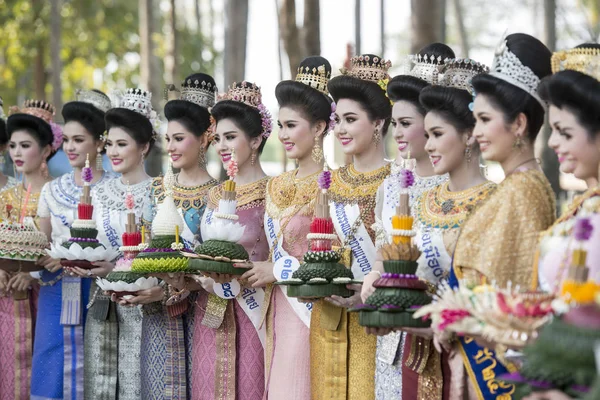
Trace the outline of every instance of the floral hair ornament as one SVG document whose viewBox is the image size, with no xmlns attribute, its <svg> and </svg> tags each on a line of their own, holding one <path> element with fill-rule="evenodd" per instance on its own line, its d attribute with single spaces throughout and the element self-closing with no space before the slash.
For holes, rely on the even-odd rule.
<svg viewBox="0 0 600 400">
<path fill-rule="evenodd" d="M 391 105 L 393 106 L 394 103 L 393 102 L 389 97 L 387 91 L 388 84 L 389 82 L 389 78 L 385 78 L 387 79 L 382 79 L 377 82 L 378 86 L 382 89 L 384 90 L 386 96 L 389 100 Z"/>
<path fill-rule="evenodd" d="M 216 121 L 212 115 L 211 114 L 209 118 L 210 124 L 205 133 L 207 135 L 208 143 L 210 144 L 214 144 L 215 136 L 216 138 Z"/>
<path fill-rule="evenodd" d="M 257 110 L 258 110 L 262 123 L 262 130 L 261 135 L 265 140 L 269 137 L 272 131 L 272 121 L 270 112 L 267 109 L 262 102 L 262 96 L 260 88 L 253 83 L 245 81 L 238 83 L 234 82 L 228 89 L 226 93 L 218 96 L 219 101 L 229 100 L 243 103 Z"/>
<path fill-rule="evenodd" d="M 336 125 L 336 116 L 335 114 L 336 110 L 336 106 L 335 102 L 332 102 L 331 105 L 331 113 L 329 118 L 328 127 L 328 131 L 333 131 Z"/>
</svg>

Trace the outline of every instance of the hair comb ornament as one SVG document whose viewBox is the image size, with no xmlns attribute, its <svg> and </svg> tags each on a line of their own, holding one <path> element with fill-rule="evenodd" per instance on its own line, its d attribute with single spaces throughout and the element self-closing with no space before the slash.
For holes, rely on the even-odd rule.
<svg viewBox="0 0 600 400">
<path fill-rule="evenodd" d="M 443 86 L 455 88 L 468 91 L 471 94 L 475 93 L 471 83 L 473 77 L 480 74 L 489 72 L 489 68 L 486 66 L 471 59 L 465 59 L 457 58 L 459 59 L 446 60 L 444 64 L 445 68 L 439 84 Z"/>
<path fill-rule="evenodd" d="M 262 102 L 262 95 L 259 87 L 253 83 L 243 81 L 239 83 L 234 82 L 228 89 L 226 93 L 218 96 L 219 101 L 227 100 L 239 102 L 243 103 L 258 110 L 262 121 L 262 131 L 261 135 L 266 139 L 269 137 L 272 131 L 272 121 L 270 112 L 267 109 Z"/>
<path fill-rule="evenodd" d="M 317 90 L 325 95 L 329 95 L 327 84 L 331 76 L 331 72 L 327 71 L 325 65 L 323 65 L 316 67 L 302 66 L 298 67 L 297 74 L 295 81 L 302 83 Z"/>
<path fill-rule="evenodd" d="M 103 112 L 107 111 L 112 107 L 110 99 L 104 94 L 100 92 L 92 90 L 86 90 L 78 89 L 76 92 L 76 101 L 87 103 L 92 105 L 98 109 Z"/>
<path fill-rule="evenodd" d="M 139 88 L 128 88 L 119 100 L 118 107 L 128 109 L 131 111 L 137 112 L 145 117 L 151 122 L 153 129 L 153 139 L 157 138 L 156 132 L 160 130 L 161 122 L 156 112 L 152 107 L 151 98 L 152 100 L 152 93 L 148 91 L 145 91 Z"/>
<path fill-rule="evenodd" d="M 389 77 L 388 70 L 392 65 L 391 61 L 383 59 L 377 56 L 365 55 L 351 57 L 349 69 L 342 68 L 340 71 L 343 75 L 354 77 L 362 80 L 369 81 L 379 84 L 379 82 L 390 78 Z"/>
<path fill-rule="evenodd" d="M 502 80 L 523 90 L 532 96 L 546 110 L 546 103 L 538 96 L 537 89 L 540 83 L 539 77 L 528 67 L 522 64 L 518 57 L 508 49 L 506 38 L 504 37 L 501 41 L 496 49 L 490 75 Z"/>
<path fill-rule="evenodd" d="M 421 54 L 414 55 L 409 55 L 408 58 L 413 65 L 412 69 L 406 74 L 421 79 L 432 85 L 439 85 L 440 75 L 444 70 L 446 62 L 451 61 L 448 58 L 444 59 L 440 56 Z"/>
<path fill-rule="evenodd" d="M 590 76 L 600 82 L 600 49 L 590 48 L 575 48 L 564 51 L 560 51 L 553 53 L 551 60 L 552 73 L 556 73 L 565 70 L 574 70 Z"/>
<path fill-rule="evenodd" d="M 41 119 L 50 125 L 53 137 L 53 141 L 51 146 L 55 153 L 62 146 L 63 140 L 62 129 L 60 125 L 56 124 L 53 120 L 55 114 L 55 110 L 54 106 L 47 102 L 42 100 L 26 100 L 21 108 L 16 106 L 12 106 L 9 111 L 9 115 L 20 113 L 30 115 Z"/>
</svg>

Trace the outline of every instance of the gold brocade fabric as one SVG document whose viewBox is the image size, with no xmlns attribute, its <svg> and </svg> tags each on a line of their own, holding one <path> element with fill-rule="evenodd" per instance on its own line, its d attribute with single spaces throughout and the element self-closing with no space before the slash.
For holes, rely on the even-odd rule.
<svg viewBox="0 0 600 400">
<path fill-rule="evenodd" d="M 375 398 L 374 374 L 375 364 L 376 337 L 365 333 L 364 327 L 358 324 L 358 313 L 349 313 L 343 309 L 337 330 L 328 330 L 321 328 L 324 307 L 336 307 L 324 301 L 319 301 L 314 303 L 311 321 L 310 343 L 311 347 L 311 399 L 316 400 L 332 399 L 339 400 L 367 400 Z"/>
<path fill-rule="evenodd" d="M 425 192 L 422 196 L 418 198 L 415 207 L 415 216 L 422 225 L 428 228 L 450 229 L 460 227 L 470 213 L 480 201 L 486 198 L 497 186 L 493 183 L 488 181 L 463 191 L 455 192 L 450 192 L 448 188 L 450 183 L 446 182 Z"/>
<path fill-rule="evenodd" d="M 375 336 L 367 335 L 363 327 L 358 324 L 358 313 L 351 313 L 323 301 L 314 303 L 311 319 L 310 339 L 311 347 L 311 392 L 313 400 L 327 399 L 344 400 L 367 400 L 375 398 L 375 357 L 377 341 Z M 376 170 L 364 174 L 356 171 L 353 165 L 343 167 L 333 172 L 329 194 L 332 201 L 343 204 L 358 204 L 360 211 L 360 217 L 373 242 L 375 233 L 371 228 L 374 222 L 375 198 L 379 187 L 390 172 L 391 168 L 389 164 Z"/>
<path fill-rule="evenodd" d="M 260 204 L 256 203 L 262 203 L 265 199 L 266 186 L 270 178 L 269 177 L 265 177 L 245 185 L 236 185 L 236 193 L 237 211 L 254 207 Z M 209 191 L 208 198 L 209 198 L 208 207 L 212 209 L 218 209 L 219 201 L 222 197 L 224 183 L 222 183 L 214 187 Z"/>
<path fill-rule="evenodd" d="M 191 187 L 183 186 L 176 181 L 173 187 L 173 196 L 176 206 L 181 209 L 184 213 L 192 208 L 197 210 L 203 207 L 206 203 L 206 195 L 211 188 L 218 184 L 217 180 L 212 179 L 201 185 Z M 163 183 L 163 177 L 157 177 L 153 179 L 151 187 L 158 203 L 162 203 L 166 195 Z"/>
<path fill-rule="evenodd" d="M 13 223 L 17 223 L 20 219 L 22 212 L 22 204 L 25 200 L 26 196 L 26 190 L 22 184 L 0 192 L 0 218 L 4 220 L 8 219 Z M 33 217 L 36 224 L 39 228 L 39 218 L 37 218 L 37 214 L 38 204 L 41 192 L 30 193 L 28 201 L 25 210 L 25 217 Z M 12 207 L 10 211 L 10 218 L 7 218 L 7 206 Z"/>
<path fill-rule="evenodd" d="M 555 220 L 555 203 L 554 194 L 544 174 L 537 170 L 528 170 L 523 172 L 516 172 L 510 175 L 498 186 L 496 191 L 485 201 L 478 208 L 462 226 L 462 232 L 456 246 L 453 263 L 457 277 L 466 280 L 467 285 L 475 285 L 495 280 L 501 288 L 511 281 L 513 285 L 529 285 L 532 279 L 534 255 L 540 233 L 548 228 Z"/>
<path fill-rule="evenodd" d="M 328 192 L 331 200 L 337 203 L 348 204 L 358 204 L 360 210 L 360 214 L 363 224 L 374 243 L 375 241 L 375 233 L 372 227 L 375 221 L 376 196 L 379 188 L 385 179 L 391 172 L 391 165 L 387 164 L 379 169 L 365 173 L 360 173 L 354 168 L 353 164 L 350 164 L 332 172 L 332 181 L 331 186 Z"/>
<path fill-rule="evenodd" d="M 317 180 L 318 172 L 303 178 L 296 178 L 298 170 L 296 169 L 282 174 L 269 180 L 266 191 L 267 191 L 266 211 L 271 218 L 276 219 L 281 219 L 285 217 L 290 217 L 298 212 L 302 215 L 312 215 L 318 187 Z"/>
</svg>

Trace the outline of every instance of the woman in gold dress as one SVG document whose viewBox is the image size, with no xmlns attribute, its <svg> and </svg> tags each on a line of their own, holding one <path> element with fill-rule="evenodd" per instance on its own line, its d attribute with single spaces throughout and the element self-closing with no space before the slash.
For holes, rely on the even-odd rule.
<svg viewBox="0 0 600 400">
<path fill-rule="evenodd" d="M 336 102 L 335 119 L 335 134 L 345 154 L 352 157 L 352 163 L 333 172 L 329 192 L 332 200 L 330 213 L 345 256 L 345 261 L 352 270 L 355 278 L 361 280 L 371 269 L 376 256 L 375 233 L 372 228 L 375 218 L 375 197 L 380 186 L 390 172 L 390 166 L 384 159 L 383 137 L 387 132 L 391 114 L 391 104 L 384 91 L 389 77 L 387 71 L 392 63 L 374 55 L 363 55 L 352 58 L 349 70 L 329 82 L 328 88 Z M 349 288 L 357 291 L 355 295 L 347 299 L 335 296 L 315 303 L 311 324 L 311 383 L 313 399 L 374 399 L 375 391 L 374 383 L 376 340 L 375 336 L 368 336 L 358 322 L 358 315 L 348 313 L 346 309 L 360 302 L 360 285 L 353 285 Z"/>
<path fill-rule="evenodd" d="M 9 142 L 9 153 L 17 171 L 23 175 L 23 183 L 0 193 L 0 217 L 10 223 L 19 223 L 19 218 L 23 216 L 36 219 L 39 198 L 43 186 L 51 180 L 48 172 L 47 161 L 62 144 L 62 135 L 60 129 L 52 121 L 55 107 L 43 101 L 33 101 L 27 100 L 22 108 L 8 118 L 7 127 Z M 39 278 L 39 274 L 26 272 L 10 272 L 0 269 L 0 338 L 0 385 L 0 398 L 20 399 L 30 399 L 31 364 L 33 341 L 33 328 L 37 306 L 37 287 L 33 282 Z M 7 260 L 2 260 L 3 265 L 7 265 Z"/>
<path fill-rule="evenodd" d="M 496 52 L 491 72 L 474 77 L 472 83 L 476 93 L 473 112 L 477 122 L 474 133 L 485 160 L 498 162 L 504 171 L 506 177 L 494 194 L 484 201 L 463 225 L 455 250 L 450 282 L 453 287 L 459 284 L 473 285 L 496 282 L 501 288 L 509 283 L 523 287 L 530 285 L 533 272 L 533 260 L 539 233 L 551 225 L 555 217 L 555 206 L 554 195 L 534 156 L 533 143 L 544 121 L 544 104 L 537 94 L 537 88 L 541 78 L 550 74 L 550 51 L 538 40 L 526 34 L 513 34 L 503 39 Z M 513 367 L 507 363 L 502 362 L 492 349 L 482 348 L 471 338 L 460 338 L 457 343 L 463 356 L 464 364 L 470 378 L 467 392 L 473 398 L 483 399 L 502 395 L 509 399 L 515 387 L 498 380 L 498 376 Z"/>
</svg>

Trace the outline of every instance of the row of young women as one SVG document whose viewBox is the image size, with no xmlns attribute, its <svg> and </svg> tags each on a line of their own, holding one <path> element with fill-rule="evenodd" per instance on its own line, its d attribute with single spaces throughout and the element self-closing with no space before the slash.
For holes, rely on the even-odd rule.
<svg viewBox="0 0 600 400">
<path fill-rule="evenodd" d="M 296 80 L 277 85 L 279 139 L 298 168 L 269 179 L 261 168 L 260 155 L 272 129 L 257 86 L 246 82 L 231 85 L 224 99 L 215 104 L 215 81 L 206 74 L 193 74 L 182 83 L 181 98 L 165 104 L 167 150 L 175 168 L 174 199 L 187 225 L 181 236 L 192 245 L 201 241 L 202 228 L 220 199 L 222 188 L 205 170 L 205 152 L 212 141 L 225 167 L 236 153 L 237 212 L 246 229 L 241 241 L 251 258 L 241 279 L 246 286 L 236 300 L 223 300 L 214 288 L 232 277 L 219 275 L 198 279 L 187 276 L 162 276 L 165 284 L 126 299 L 104 296 L 91 281 L 112 271 L 114 262 L 98 262 L 90 272 L 73 268 L 66 275 L 56 260 L 41 258 L 42 275 L 0 271 L 0 333 L 0 399 L 59 399 L 63 398 L 118 399 L 370 399 L 510 398 L 513 387 L 496 379 L 510 367 L 501 354 L 465 338 L 439 343 L 427 329 L 401 332 L 360 328 L 356 314 L 346 312 L 370 294 L 382 268 L 378 248 L 386 242 L 398 199 L 400 172 L 410 159 L 417 180 L 411 192 L 411 205 L 418 224 L 419 275 L 433 284 L 448 276 L 452 285 L 492 282 L 555 290 L 566 272 L 565 264 L 553 265 L 557 252 L 566 252 L 570 222 L 598 193 L 600 81 L 581 62 L 568 64 L 570 52 L 563 53 L 562 71 L 552 75 L 550 51 L 538 40 L 522 33 L 506 36 L 496 53 L 491 72 L 475 61 L 457 59 L 449 46 L 434 43 L 418 52 L 411 73 L 388 80 L 389 62 L 371 54 L 353 58 L 350 68 L 331 80 L 331 66 L 323 57 L 309 57 L 301 63 Z M 64 106 L 64 141 L 56 143 L 47 103 L 32 103 L 6 120 L 9 152 L 24 182 L 0 193 L 0 210 L 22 201 L 27 186 L 27 212 L 55 244 L 68 239 L 82 185 L 80 173 L 88 156 L 92 167 L 96 224 L 102 244 L 118 249 L 125 226 L 125 194 L 134 193 L 136 215 L 148 227 L 166 192 L 162 178 L 151 179 L 144 171 L 144 160 L 155 139 L 148 93 L 130 91 L 130 102 L 113 109 L 104 93 L 93 91 Z M 275 285 L 274 264 L 290 256 L 300 260 L 309 247 L 306 239 L 318 189 L 317 177 L 323 169 L 322 140 L 334 124 L 333 132 L 352 163 L 332 172 L 331 213 L 341 245 L 350 251 L 349 266 L 357 279 L 365 279 L 351 298 L 334 297 L 312 303 L 288 297 L 284 288 Z M 562 170 L 588 182 L 590 188 L 554 226 L 554 195 L 534 156 L 534 141 L 544 121 L 546 103 L 550 103 L 551 147 L 558 153 Z M 45 163 L 61 143 L 74 171 L 51 181 Z M 507 177 L 498 186 L 488 181 L 480 170 L 479 157 L 499 163 Z M 394 162 L 386 162 L 383 142 L 389 123 L 399 151 Z M 106 173 L 95 162 L 105 149 L 118 176 Z M 598 49 L 594 44 L 572 51 L 591 64 Z M 538 265 L 535 255 L 540 231 L 554 244 L 541 248 Z"/>
</svg>

